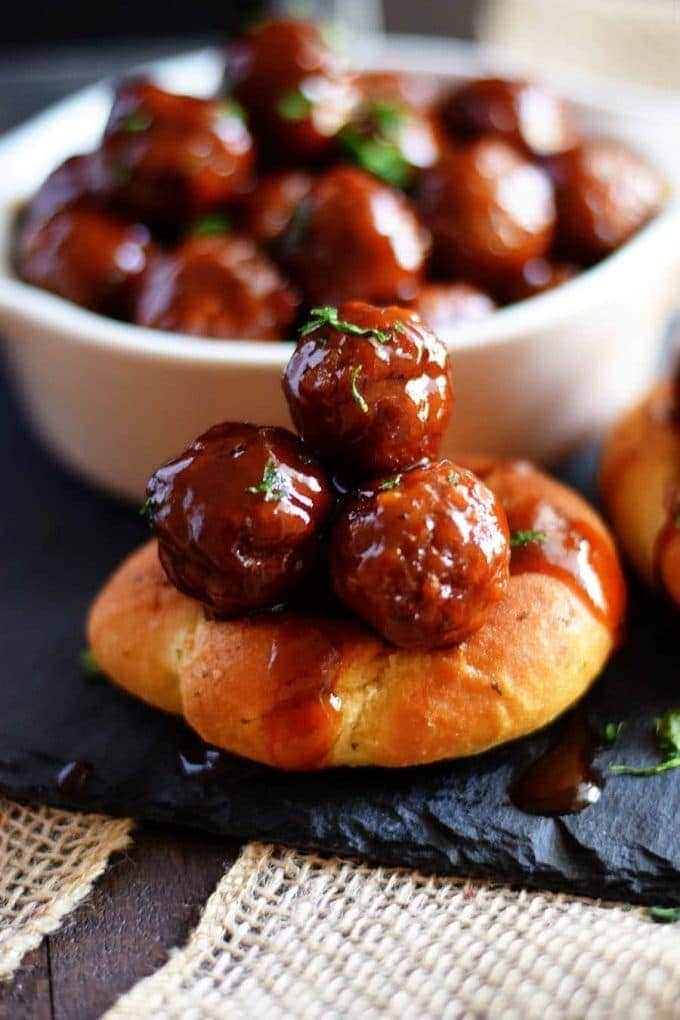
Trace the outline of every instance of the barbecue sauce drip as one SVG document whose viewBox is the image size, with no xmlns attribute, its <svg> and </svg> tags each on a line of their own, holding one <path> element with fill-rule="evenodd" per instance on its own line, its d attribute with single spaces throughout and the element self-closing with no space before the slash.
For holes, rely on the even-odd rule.
<svg viewBox="0 0 680 1020">
<path fill-rule="evenodd" d="M 275 705 L 264 719 L 264 729 L 272 762 L 279 767 L 289 770 L 301 770 L 318 766 L 329 754 L 339 728 L 342 704 L 335 690 L 342 662 L 341 631 L 343 624 L 319 619 L 313 623 L 292 618 L 283 623 L 272 644 L 269 662 L 269 670 Z"/>
<path fill-rule="evenodd" d="M 506 507 L 511 532 L 534 532 L 542 536 L 540 540 L 530 541 L 513 549 L 511 561 L 511 574 L 534 572 L 553 576 L 568 585 L 589 607 L 597 618 L 614 633 L 618 633 L 624 612 L 626 597 L 625 584 L 617 558 L 608 537 L 586 520 L 573 519 L 547 501 L 532 499 L 517 505 Z"/>
<path fill-rule="evenodd" d="M 511 798 L 514 804 L 525 813 L 540 815 L 557 815 L 579 812 L 599 800 L 603 786 L 602 779 L 593 768 L 591 762 L 598 744 L 597 738 L 589 725 L 584 710 L 576 710 L 567 720 L 563 733 L 556 744 L 529 766 L 512 787 Z"/>
</svg>

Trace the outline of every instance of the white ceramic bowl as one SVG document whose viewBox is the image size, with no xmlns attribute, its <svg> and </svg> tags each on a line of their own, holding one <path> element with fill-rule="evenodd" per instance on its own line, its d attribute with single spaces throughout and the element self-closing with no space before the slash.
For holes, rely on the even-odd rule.
<svg viewBox="0 0 680 1020">
<path fill-rule="evenodd" d="M 289 419 L 278 381 L 292 346 L 287 343 L 200 340 L 141 328 L 101 317 L 13 278 L 9 264 L 10 227 L 15 210 L 61 159 L 95 146 L 110 104 L 110 89 L 103 85 L 82 91 L 9 134 L 0 143 L 0 327 L 13 373 L 34 427 L 50 449 L 77 472 L 112 493 L 139 501 L 150 470 L 211 424 L 227 419 L 286 424 Z M 453 330 L 449 337 L 458 399 L 446 447 L 552 461 L 604 426 L 646 387 L 654 371 L 665 320 L 678 296 L 680 212 L 675 198 L 664 213 L 612 257 L 556 290 L 500 311 L 482 321 Z M 601 106 L 583 101 L 575 88 L 566 88 L 586 126 L 632 140 L 667 172 L 676 195 L 680 188 L 676 111 L 668 103 L 663 110 L 630 96 L 606 97 Z M 474 47 L 448 41 L 396 38 L 367 44 L 355 58 L 359 66 L 398 68 L 460 78 L 502 68 Z M 152 73 L 170 89 L 206 94 L 215 89 L 222 69 L 217 54 L 204 51 L 153 65 Z"/>
</svg>

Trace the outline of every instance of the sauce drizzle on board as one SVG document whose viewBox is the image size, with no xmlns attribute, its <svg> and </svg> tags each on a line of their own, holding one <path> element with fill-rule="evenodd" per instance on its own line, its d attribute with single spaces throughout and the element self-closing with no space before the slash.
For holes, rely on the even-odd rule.
<svg viewBox="0 0 680 1020">
<path fill-rule="evenodd" d="M 564 730 L 557 743 L 530 765 L 511 788 L 511 798 L 514 804 L 525 813 L 541 815 L 556 815 L 578 812 L 598 801 L 604 784 L 591 763 L 598 744 L 598 739 L 589 724 L 584 710 L 580 707 L 568 717 Z"/>
</svg>

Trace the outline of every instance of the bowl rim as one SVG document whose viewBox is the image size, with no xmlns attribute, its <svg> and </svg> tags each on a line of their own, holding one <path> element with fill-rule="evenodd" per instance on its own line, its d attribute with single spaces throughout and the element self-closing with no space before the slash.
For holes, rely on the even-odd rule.
<svg viewBox="0 0 680 1020">
<path fill-rule="evenodd" d="M 105 317 L 20 280 L 3 270 L 0 274 L 0 328 L 19 319 L 57 333 L 70 342 L 137 358 L 201 365 L 234 365 L 253 367 L 284 367 L 295 340 L 277 341 L 197 338 L 191 335 L 153 329 Z M 676 259 L 676 239 L 680 223 L 680 202 L 676 193 L 671 195 L 666 207 L 620 249 L 555 289 L 499 309 L 477 322 L 464 322 L 442 335 L 450 350 L 502 346 L 540 330 L 558 329 L 578 312 L 597 307 L 603 300 L 659 271 L 661 261 Z M 498 50 L 459 40 L 437 40 L 415 36 L 394 36 L 365 40 L 355 56 L 356 67 L 370 66 L 380 70 L 405 70 L 453 79 L 483 73 L 517 73 L 518 69 Z M 595 103 L 587 99 L 594 79 L 582 79 L 580 88 L 561 81 L 558 88 L 574 103 L 602 115 L 644 118 L 656 109 L 655 96 L 664 110 L 677 110 L 673 102 L 661 91 L 601 82 L 606 100 Z M 81 105 L 105 101 L 111 84 L 105 80 L 78 91 L 38 113 L 0 138 L 0 165 L 40 125 L 73 116 Z M 216 60 L 220 47 L 211 47 L 156 61 L 142 67 L 148 73 L 172 77 L 173 69 Z M 6 209 L 13 204 L 11 195 L 0 199 Z M 5 235 L 10 231 L 10 216 L 6 217 Z"/>
</svg>

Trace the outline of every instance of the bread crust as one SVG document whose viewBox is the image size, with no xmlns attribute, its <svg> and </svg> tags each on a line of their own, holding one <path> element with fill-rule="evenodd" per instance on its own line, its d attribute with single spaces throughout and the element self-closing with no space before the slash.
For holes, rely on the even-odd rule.
<svg viewBox="0 0 680 1020">
<path fill-rule="evenodd" d="M 673 418 L 673 395 L 671 382 L 665 381 L 656 385 L 644 400 L 624 416 L 612 430 L 605 444 L 600 472 L 600 483 L 605 507 L 624 553 L 647 584 L 657 587 L 663 586 L 675 604 L 680 608 L 680 531 L 670 518 L 673 490 L 680 492 L 680 428 Z"/>
<path fill-rule="evenodd" d="M 201 606 L 169 585 L 158 560 L 156 542 L 149 542 L 123 562 L 92 605 L 87 631 L 96 663 L 121 687 L 151 704 L 182 715 L 204 740 L 222 749 L 284 769 L 315 769 L 339 765 L 405 766 L 475 754 L 545 726 L 580 698 L 598 675 L 616 643 L 613 632 L 568 583 L 546 573 L 521 573 L 511 577 L 507 596 L 493 608 L 484 625 L 464 643 L 445 650 L 413 652 L 393 647 L 354 618 L 317 616 L 293 612 L 227 621 L 207 620 Z M 573 492 L 536 472 L 555 502 L 593 520 L 605 536 L 607 531 L 589 507 Z"/>
</svg>

